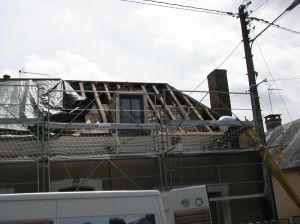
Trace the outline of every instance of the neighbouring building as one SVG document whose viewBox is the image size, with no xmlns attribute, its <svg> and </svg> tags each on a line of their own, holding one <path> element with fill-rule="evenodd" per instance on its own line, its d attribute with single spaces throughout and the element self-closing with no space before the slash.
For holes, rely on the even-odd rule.
<svg viewBox="0 0 300 224">
<path fill-rule="evenodd" d="M 279 166 L 283 171 L 287 179 L 294 189 L 299 196 L 300 194 L 300 119 L 283 125 L 281 125 L 281 121 L 280 114 L 272 114 L 265 117 L 267 129 L 266 138 L 268 146 L 272 148 L 270 150 L 274 158 L 277 162 Z M 276 178 L 273 178 L 273 182 L 276 204 L 277 205 L 278 217 L 283 220 L 289 220 L 289 223 L 300 223 L 300 209 L 290 198 L 279 183 Z"/>
</svg>

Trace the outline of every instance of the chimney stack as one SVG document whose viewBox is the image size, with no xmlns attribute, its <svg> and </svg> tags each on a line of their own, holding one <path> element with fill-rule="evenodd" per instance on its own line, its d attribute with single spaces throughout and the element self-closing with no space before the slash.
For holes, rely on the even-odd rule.
<svg viewBox="0 0 300 224">
<path fill-rule="evenodd" d="M 3 74 L 3 79 L 10 79 L 10 75 L 6 74 L 4 76 Z"/>
<path fill-rule="evenodd" d="M 229 91 L 227 76 L 227 71 L 223 69 L 214 69 L 207 77 L 208 81 L 208 85 L 210 93 L 210 97 L 211 109 L 212 109 L 221 116 L 232 116 L 231 105 Z"/>
<path fill-rule="evenodd" d="M 276 128 L 277 127 L 282 125 L 281 120 L 282 122 L 281 118 L 281 114 L 271 114 L 264 117 L 265 118 L 265 122 L 267 131 L 270 131 Z"/>
</svg>

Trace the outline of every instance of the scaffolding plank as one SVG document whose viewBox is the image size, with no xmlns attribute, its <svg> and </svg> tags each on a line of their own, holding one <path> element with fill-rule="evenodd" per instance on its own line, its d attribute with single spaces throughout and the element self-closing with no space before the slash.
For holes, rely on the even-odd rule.
<svg viewBox="0 0 300 224">
<path fill-rule="evenodd" d="M 86 96 L 83 83 L 81 80 L 79 83 L 81 96 L 86 97 Z M 89 110 L 85 115 L 85 119 L 86 123 L 91 123 L 89 116 Z"/>
<path fill-rule="evenodd" d="M 38 124 L 42 123 L 42 119 L 40 118 L 0 118 L 0 124 L 23 124 L 21 125 L 28 124 Z"/>
<path fill-rule="evenodd" d="M 106 118 L 105 110 L 102 103 L 101 102 L 99 95 L 96 88 L 95 83 L 92 83 L 92 87 L 94 94 L 97 106 L 98 106 L 100 114 L 104 123 L 107 123 L 107 116 Z"/>
<path fill-rule="evenodd" d="M 202 116 L 200 114 L 192 104 L 188 98 L 184 95 L 182 95 L 182 96 L 189 106 L 191 108 L 192 108 L 195 113 L 200 120 L 204 120 Z M 205 125 L 204 127 L 210 132 L 212 132 L 211 128 L 209 126 Z"/>
</svg>

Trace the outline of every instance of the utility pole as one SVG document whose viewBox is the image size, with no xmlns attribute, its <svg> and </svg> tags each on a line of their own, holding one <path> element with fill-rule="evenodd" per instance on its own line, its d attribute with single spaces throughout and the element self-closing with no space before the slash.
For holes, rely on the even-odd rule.
<svg viewBox="0 0 300 224">
<path fill-rule="evenodd" d="M 249 22 L 248 15 L 246 8 L 248 4 L 246 5 L 241 5 L 239 8 L 239 15 L 241 26 L 245 55 L 247 69 L 250 94 L 254 123 L 255 121 L 255 126 L 259 136 L 260 143 L 264 151 L 266 146 L 266 140 L 264 130 L 262 117 L 261 110 L 258 93 L 256 79 L 257 74 L 254 67 L 253 58 L 252 52 L 250 44 L 250 39 L 249 35 L 250 31 L 248 27 Z M 270 206 L 269 209 L 270 215 L 274 221 L 278 219 L 275 202 L 274 191 L 273 192 L 272 180 L 270 170 L 268 167 L 265 167 L 263 176 L 265 181 L 265 187 L 267 187 L 270 193 L 266 197 Z"/>
<path fill-rule="evenodd" d="M 261 113 L 261 109 L 259 99 L 256 81 L 256 74 L 254 67 L 252 51 L 251 52 L 249 33 L 250 31 L 247 26 L 249 22 L 248 18 L 248 13 L 246 10 L 246 5 L 241 5 L 239 8 L 239 16 L 241 25 L 244 47 L 247 69 L 250 92 L 251 102 L 253 115 L 253 119 L 258 132 L 260 142 L 262 146 L 266 146 L 265 133 L 264 134 L 263 122 Z"/>
</svg>

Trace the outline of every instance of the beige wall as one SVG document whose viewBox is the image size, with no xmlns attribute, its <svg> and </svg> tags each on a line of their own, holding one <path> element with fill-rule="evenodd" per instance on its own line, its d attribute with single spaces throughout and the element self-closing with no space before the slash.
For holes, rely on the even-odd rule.
<svg viewBox="0 0 300 224">
<path fill-rule="evenodd" d="M 273 182 L 275 197 L 278 215 L 279 220 L 280 219 L 285 219 L 289 218 L 290 219 L 290 223 L 294 223 L 292 221 L 292 216 L 300 216 L 300 210 L 297 206 L 290 198 L 279 183 L 274 176 L 272 178 Z M 293 187 L 293 188 L 297 193 L 299 197 L 300 195 L 300 170 L 295 171 L 287 172 L 285 174 L 286 177 Z"/>
</svg>

